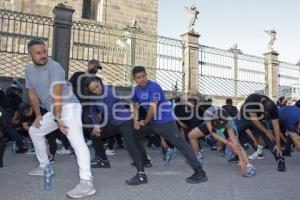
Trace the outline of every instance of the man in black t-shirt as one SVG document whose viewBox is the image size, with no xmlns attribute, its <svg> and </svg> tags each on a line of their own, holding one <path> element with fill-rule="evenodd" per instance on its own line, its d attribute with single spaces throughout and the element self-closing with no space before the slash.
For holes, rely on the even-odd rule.
<svg viewBox="0 0 300 200">
<path fill-rule="evenodd" d="M 240 137 L 248 137 L 245 133 L 245 129 L 250 129 L 256 136 L 260 136 L 271 150 L 278 164 L 277 171 L 286 171 L 285 161 L 282 155 L 281 148 L 281 132 L 279 122 L 279 118 L 278 109 L 276 105 L 269 97 L 255 93 L 248 96 L 241 108 L 241 115 L 240 119 L 236 120 L 237 127 L 239 134 L 240 132 Z M 257 148 L 251 140 L 248 140 L 251 145 L 255 150 Z"/>
<path fill-rule="evenodd" d="M 223 109 L 227 112 L 230 117 L 235 118 L 237 117 L 238 113 L 237 107 L 235 106 L 233 106 L 233 102 L 231 98 L 227 98 L 229 99 L 226 99 L 226 105 L 222 106 Z"/>
<path fill-rule="evenodd" d="M 71 83 L 73 90 L 73 91 L 78 99 L 79 99 L 80 103 L 86 102 L 86 98 L 83 98 L 86 94 L 85 90 L 84 92 L 85 86 L 85 81 L 86 77 L 88 77 L 92 75 L 96 75 L 99 69 L 102 70 L 102 67 L 99 61 L 94 59 L 88 62 L 87 70 L 84 72 L 75 72 L 72 76 L 69 81 Z"/>
</svg>

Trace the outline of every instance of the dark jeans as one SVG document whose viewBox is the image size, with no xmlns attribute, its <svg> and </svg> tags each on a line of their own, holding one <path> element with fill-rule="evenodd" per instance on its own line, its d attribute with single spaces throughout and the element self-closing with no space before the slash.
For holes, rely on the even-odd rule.
<svg viewBox="0 0 300 200">
<path fill-rule="evenodd" d="M 14 126 L 11 121 L 12 119 L 12 114 L 10 112 L 4 111 L 3 110 L 2 116 L 4 128 L 3 131 L 6 136 L 12 140 L 16 141 L 18 148 L 25 148 L 24 141 L 24 139 L 19 133 Z"/>
<path fill-rule="evenodd" d="M 121 145 L 119 146 L 123 145 L 122 136 L 120 133 L 116 133 L 116 135 L 114 136 L 108 137 L 107 140 L 108 145 L 108 149 L 113 150 L 115 141 L 116 140 L 118 145 Z"/>
<path fill-rule="evenodd" d="M 142 126 L 140 130 L 135 130 L 135 136 L 139 138 L 144 136 L 150 133 L 155 133 L 159 135 L 172 144 L 182 153 L 187 160 L 191 167 L 195 170 L 202 170 L 202 166 L 201 164 L 196 157 L 196 156 L 189 143 L 181 137 L 175 121 L 169 121 L 171 122 L 161 123 L 157 123 L 151 122 L 145 126 Z M 140 143 L 138 145 L 139 151 L 142 153 L 144 160 L 147 156 L 147 154 L 144 146 Z"/>
<path fill-rule="evenodd" d="M 131 120 L 129 121 L 123 122 L 122 124 L 115 126 L 110 123 L 108 123 L 103 129 L 102 127 L 101 137 L 97 137 L 93 136 L 92 138 L 94 147 L 96 152 L 96 155 L 100 155 L 100 156 L 103 160 L 107 160 L 107 158 L 103 145 L 103 138 L 108 138 L 106 137 L 114 136 L 119 133 L 121 133 L 124 139 L 124 142 L 127 147 L 128 150 L 130 155 L 135 163 L 136 163 L 136 167 L 138 171 L 144 171 L 144 167 L 142 161 L 142 157 L 141 153 L 137 147 L 141 145 L 139 140 L 134 136 L 133 121 Z"/>
<path fill-rule="evenodd" d="M 273 152 L 274 147 L 276 144 L 276 142 L 272 140 L 264 133 L 257 128 L 255 126 L 250 120 L 247 120 L 242 118 L 238 120 L 236 120 L 237 130 L 239 134 L 239 139 L 243 144 L 245 141 L 249 142 L 251 146 L 255 149 L 256 149 L 256 147 L 253 142 L 246 133 L 245 131 L 246 129 L 250 129 L 255 136 L 262 137 L 265 143 L 271 151 L 273 154 L 276 161 L 278 161 L 278 159 L 283 159 L 282 157 L 278 157 L 275 152 Z M 269 123 L 265 121 L 261 121 L 266 128 L 268 129 L 270 128 L 269 124 L 266 123 Z"/>
</svg>

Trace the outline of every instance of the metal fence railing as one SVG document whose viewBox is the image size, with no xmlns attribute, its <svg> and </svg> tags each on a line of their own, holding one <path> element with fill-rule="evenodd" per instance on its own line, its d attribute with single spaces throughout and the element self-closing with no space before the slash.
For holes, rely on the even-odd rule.
<svg viewBox="0 0 300 200">
<path fill-rule="evenodd" d="M 279 62 L 278 73 L 279 82 L 278 93 L 279 96 L 284 96 L 294 98 L 299 98 L 300 96 L 300 66 L 284 62 Z"/>
<path fill-rule="evenodd" d="M 265 66 L 263 58 L 244 54 L 237 49 L 233 49 L 227 50 L 221 49 L 200 45 L 199 54 L 200 61 L 199 62 L 199 89 L 200 93 L 207 95 L 229 96 L 236 97 L 244 97 L 252 93 L 258 93 L 265 94 L 267 86 L 265 79 Z"/>
<path fill-rule="evenodd" d="M 178 91 L 182 91 L 182 79 L 183 75 L 182 68 L 182 49 L 180 40 L 159 36 L 147 34 L 137 27 L 127 27 L 123 29 L 119 29 L 114 27 L 103 26 L 97 23 L 73 22 L 72 33 L 70 64 L 70 76 L 74 71 L 85 70 L 87 61 L 91 59 L 97 59 L 103 63 L 104 69 L 98 74 L 109 84 L 120 86 L 132 86 L 133 82 L 131 75 L 132 66 L 137 65 L 142 65 L 146 67 L 149 77 L 160 83 L 163 89 L 171 91 L 177 88 Z"/>
</svg>

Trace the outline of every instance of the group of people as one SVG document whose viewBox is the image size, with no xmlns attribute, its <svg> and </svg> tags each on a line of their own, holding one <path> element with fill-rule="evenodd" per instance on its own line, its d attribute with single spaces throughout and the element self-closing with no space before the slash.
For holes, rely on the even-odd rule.
<svg viewBox="0 0 300 200">
<path fill-rule="evenodd" d="M 272 153 L 277 164 L 277 171 L 287 171 L 284 156 L 291 156 L 292 146 L 300 148 L 299 136 L 300 132 L 300 102 L 297 102 L 295 106 L 287 106 L 282 103 L 277 105 L 267 96 L 256 94 L 249 94 L 239 112 L 230 98 L 226 100 L 226 105 L 222 107 L 214 106 L 210 100 L 201 101 L 191 98 L 182 103 L 179 98 L 169 101 L 160 85 L 154 81 L 148 79 L 146 69 L 142 66 L 135 66 L 132 71 L 133 78 L 136 83 L 130 100 L 123 98 L 119 91 L 114 88 L 104 84 L 101 78 L 97 76 L 97 72 L 103 68 L 97 59 L 90 61 L 86 72 L 75 72 L 68 82 L 65 78 L 65 72 L 59 64 L 47 56 L 47 48 L 44 42 L 38 39 L 33 39 L 27 44 L 29 55 L 33 62 L 25 67 L 25 84 L 27 89 L 28 103 L 19 103 L 19 108 L 13 108 L 21 113 L 22 128 L 28 132 L 33 145 L 36 156 L 40 165 L 27 174 L 31 176 L 43 176 L 45 167 L 49 165 L 56 150 L 56 139 L 62 140 L 65 151 L 71 148 L 77 158 L 80 180 L 78 184 L 65 195 L 74 198 L 79 198 L 96 194 L 91 168 L 111 168 L 104 145 L 103 139 L 123 136 L 119 146 L 125 145 L 137 171 L 133 177 L 126 180 L 126 184 L 134 186 L 147 183 L 148 179 L 144 168 L 153 166 L 142 140 L 146 135 L 156 136 L 166 153 L 166 149 L 176 149 L 183 155 L 194 172 L 191 176 L 186 178 L 186 182 L 193 184 L 204 182 L 208 180 L 206 173 L 201 164 L 204 158 L 199 139 L 209 140 L 212 150 L 216 149 L 231 162 L 237 162 L 243 176 L 250 177 L 255 174 L 256 168 L 251 164 L 250 160 L 263 158 L 263 150 L 266 146 Z M 12 123 L 14 116 L 6 111 L 5 103 L 1 103 L 1 117 L 0 146 L 0 165 L 4 166 L 2 160 L 5 143 L 3 138 L 6 133 L 18 144 L 18 151 L 23 152 L 28 150 Z M 95 152 L 94 159 L 90 159 L 90 152 L 86 142 L 86 138 L 91 139 Z M 250 146 L 255 150 L 249 157 L 244 149 Z M 50 149 L 50 159 L 47 149 L 45 135 Z"/>
</svg>

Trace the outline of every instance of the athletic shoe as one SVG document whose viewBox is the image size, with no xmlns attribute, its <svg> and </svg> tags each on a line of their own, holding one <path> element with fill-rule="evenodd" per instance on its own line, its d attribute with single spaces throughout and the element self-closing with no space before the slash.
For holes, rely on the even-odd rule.
<svg viewBox="0 0 300 200">
<path fill-rule="evenodd" d="M 99 160 L 96 164 L 92 164 L 91 167 L 94 168 L 111 168 L 110 164 L 108 160 Z"/>
<path fill-rule="evenodd" d="M 248 157 L 250 160 L 262 160 L 264 158 L 263 155 L 264 154 L 259 154 L 256 150 L 253 154 Z"/>
<path fill-rule="evenodd" d="M 41 167 L 41 166 L 38 166 L 37 168 L 30 171 L 29 171 L 28 175 L 31 176 L 44 176 L 44 169 L 46 169 Z M 51 171 L 51 175 L 54 175 L 54 171 L 52 169 Z"/>
<path fill-rule="evenodd" d="M 112 156 L 116 154 L 114 150 L 110 150 L 108 149 L 105 151 L 107 155 Z"/>
<path fill-rule="evenodd" d="M 283 159 L 279 159 L 278 161 L 278 165 L 277 170 L 283 172 L 287 171 L 286 170 L 286 168 L 285 161 Z"/>
<path fill-rule="evenodd" d="M 208 181 L 208 179 L 205 172 L 202 169 L 200 170 L 195 171 L 193 175 L 187 178 L 186 181 L 188 183 L 194 184 Z"/>
<path fill-rule="evenodd" d="M 142 184 L 146 184 L 148 181 L 147 182 L 147 177 L 145 173 L 141 172 L 138 172 L 135 176 L 130 179 L 126 180 L 126 184 L 128 185 L 135 186 Z"/>
<path fill-rule="evenodd" d="M 100 156 L 96 155 L 95 156 L 91 161 L 91 165 L 95 165 L 101 160 Z"/>
<path fill-rule="evenodd" d="M 62 147 L 61 149 L 57 151 L 57 154 L 64 155 L 68 155 L 72 154 L 71 150 L 67 149 L 64 148 L 66 147 Z"/>
<path fill-rule="evenodd" d="M 3 168 L 3 162 L 0 162 L 0 168 Z"/>
<path fill-rule="evenodd" d="M 66 196 L 71 198 L 75 198 L 75 199 L 84 197 L 94 195 L 96 192 L 95 187 L 94 189 L 93 181 L 87 180 L 83 180 L 81 179 L 79 183 L 70 191 L 66 193 Z"/>
</svg>

